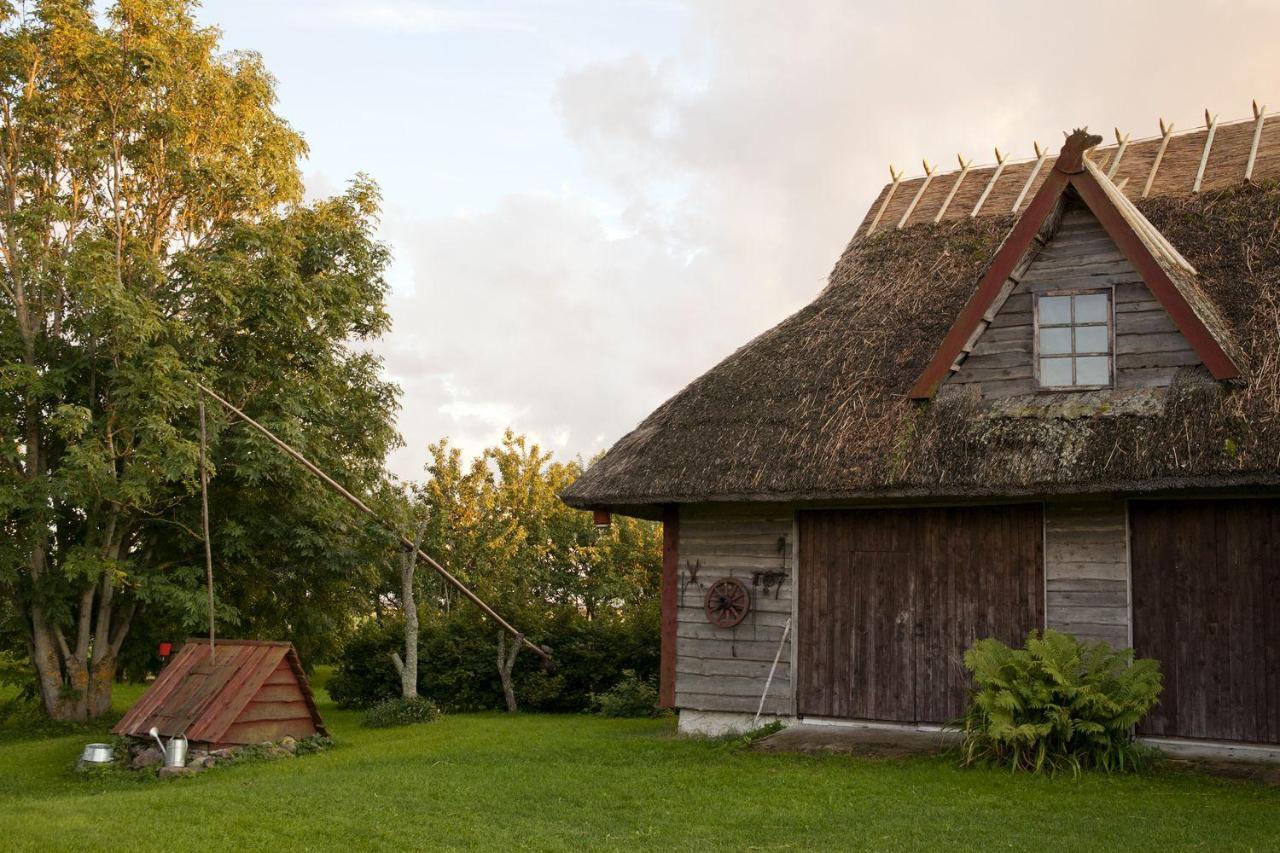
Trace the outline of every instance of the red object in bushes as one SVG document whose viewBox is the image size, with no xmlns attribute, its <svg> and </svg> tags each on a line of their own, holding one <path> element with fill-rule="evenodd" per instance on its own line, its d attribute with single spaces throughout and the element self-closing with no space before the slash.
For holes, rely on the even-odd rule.
<svg viewBox="0 0 1280 853">
<path fill-rule="evenodd" d="M 159 642 L 158 653 L 160 658 L 164 659 L 170 656 L 172 649 L 172 643 L 168 642 Z"/>
</svg>

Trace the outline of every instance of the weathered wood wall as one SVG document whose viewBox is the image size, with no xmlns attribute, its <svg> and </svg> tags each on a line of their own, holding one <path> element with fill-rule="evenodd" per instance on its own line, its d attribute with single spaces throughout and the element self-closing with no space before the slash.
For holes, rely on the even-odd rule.
<svg viewBox="0 0 1280 853">
<path fill-rule="evenodd" d="M 296 676 L 286 659 L 272 672 L 222 737 L 221 743 L 236 744 L 274 742 L 288 736 L 301 740 L 316 735 L 317 731 L 307 702 Z"/>
<path fill-rule="evenodd" d="M 1035 392 L 1033 294 L 1064 289 L 1114 288 L 1115 354 L 1115 389 L 1169 386 L 1179 367 L 1198 364 L 1198 357 L 1138 274 L 1088 210 L 1077 204 L 1065 209 L 1058 231 L 1030 265 L 958 371 L 946 381 L 950 384 L 977 384 L 983 397 L 1004 397 Z"/>
<path fill-rule="evenodd" d="M 1131 505 L 1134 601 L 1134 647 L 1139 655 L 1161 660 L 1165 686 L 1159 704 L 1138 727 L 1140 734 L 1280 744 L 1280 546 L 1280 499 L 1135 501 Z"/>
<path fill-rule="evenodd" d="M 676 696 L 676 707 L 711 711 L 756 712 L 787 619 L 792 615 L 793 513 L 789 507 L 719 506 L 682 506 L 680 516 Z M 725 576 L 740 578 L 751 591 L 751 610 L 743 622 L 733 629 L 716 628 L 707 621 L 704 611 L 705 592 L 714 581 Z M 791 652 L 788 637 L 764 709 L 766 713 L 789 715 L 792 711 Z"/>
<path fill-rule="evenodd" d="M 1046 626 L 1088 640 L 1103 640 L 1117 647 L 1130 646 L 1129 612 L 1129 570 L 1126 503 L 1122 500 L 1049 501 L 1045 507 Z"/>
</svg>

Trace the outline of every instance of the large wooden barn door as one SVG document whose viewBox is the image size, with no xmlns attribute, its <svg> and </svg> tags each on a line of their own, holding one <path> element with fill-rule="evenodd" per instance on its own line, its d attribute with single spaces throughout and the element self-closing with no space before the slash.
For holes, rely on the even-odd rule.
<svg viewBox="0 0 1280 853">
<path fill-rule="evenodd" d="M 1160 702 L 1138 729 L 1148 735 L 1280 744 L 1280 582 L 1280 500 L 1200 501 L 1134 501 L 1130 506 L 1134 646 L 1138 655 L 1160 660 L 1165 687 Z"/>
<path fill-rule="evenodd" d="M 1038 505 L 1019 506 L 806 512 L 799 516 L 799 538 L 797 707 L 800 714 L 904 722 L 942 722 L 958 717 L 964 708 L 967 681 L 962 664 L 962 653 L 977 637 L 992 636 L 1014 643 L 1043 622 L 1042 510 Z"/>
</svg>

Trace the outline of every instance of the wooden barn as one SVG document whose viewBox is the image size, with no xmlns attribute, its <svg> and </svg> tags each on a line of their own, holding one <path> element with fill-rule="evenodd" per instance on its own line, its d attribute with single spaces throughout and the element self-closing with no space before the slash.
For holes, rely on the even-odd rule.
<svg viewBox="0 0 1280 853">
<path fill-rule="evenodd" d="M 194 747 L 213 748 L 278 741 L 287 736 L 300 739 L 327 734 L 297 654 L 290 643 L 242 640 L 217 640 L 212 660 L 208 641 L 200 639 L 189 639 L 137 703 L 112 730 L 117 735 L 145 738 L 154 726 L 165 739 L 184 734 Z"/>
<path fill-rule="evenodd" d="M 563 497 L 572 506 L 664 521 L 662 695 L 685 731 L 714 732 L 747 726 L 763 698 L 766 718 L 929 727 L 959 717 L 967 695 L 961 654 L 975 638 L 993 636 L 1012 644 L 1045 627 L 1127 647 L 1163 663 L 1165 694 L 1139 733 L 1182 748 L 1280 744 L 1280 317 L 1280 120 L 1256 109 L 1253 119 L 1176 134 L 1100 147 L 1101 138 L 1077 130 L 1056 157 L 1038 151 L 1037 159 L 894 181 L 882 190 L 814 302 L 730 355 L 655 411 L 585 472 Z"/>
</svg>

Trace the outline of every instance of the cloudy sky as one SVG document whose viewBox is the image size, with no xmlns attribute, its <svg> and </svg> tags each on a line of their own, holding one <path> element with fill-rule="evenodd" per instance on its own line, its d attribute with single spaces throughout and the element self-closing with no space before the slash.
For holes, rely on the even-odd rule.
<svg viewBox="0 0 1280 853">
<path fill-rule="evenodd" d="M 561 455 L 588 457 L 609 445 L 688 381 L 813 297 L 894 163 L 915 175 L 921 158 L 951 164 L 957 152 L 987 163 L 993 147 L 1030 157 L 1033 139 L 1056 148 L 1063 129 L 1084 125 L 1109 134 L 1114 125 L 1138 138 L 1153 134 L 1160 116 L 1185 129 L 1201 124 L 1206 106 L 1226 120 L 1247 117 L 1252 97 L 1280 110 L 1280 0 L 1178 0 L 1068 3 L 817 0 L 454 2 L 430 0 L 207 0 L 200 17 L 224 29 L 226 48 L 258 50 L 279 80 L 280 110 L 308 139 L 307 183 L 313 196 L 335 192 L 358 170 L 372 174 L 385 192 L 383 236 L 394 249 L 392 332 L 378 347 L 405 397 L 399 426 L 407 445 L 392 461 L 397 474 L 419 477 L 427 443 L 445 435 L 471 452 L 494 440 L 507 425 L 532 435 Z"/>
</svg>

